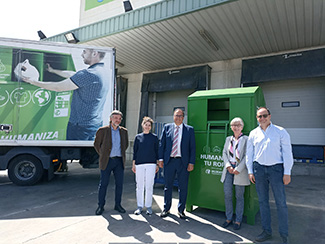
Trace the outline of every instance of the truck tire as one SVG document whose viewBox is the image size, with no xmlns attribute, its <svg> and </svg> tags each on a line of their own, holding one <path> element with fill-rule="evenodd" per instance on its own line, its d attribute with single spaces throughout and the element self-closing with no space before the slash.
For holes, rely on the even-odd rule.
<svg viewBox="0 0 325 244">
<path fill-rule="evenodd" d="M 39 159 L 31 155 L 20 155 L 12 160 L 9 165 L 8 170 L 8 174 L 9 178 L 14 184 L 22 186 L 32 185 L 35 184 L 42 178 L 44 170 L 42 164 Z"/>
</svg>

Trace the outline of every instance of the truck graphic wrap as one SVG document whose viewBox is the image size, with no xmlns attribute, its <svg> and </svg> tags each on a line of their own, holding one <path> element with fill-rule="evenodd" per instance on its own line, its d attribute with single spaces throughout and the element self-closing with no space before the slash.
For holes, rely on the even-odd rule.
<svg viewBox="0 0 325 244">
<path fill-rule="evenodd" d="M 95 48 L 84 47 L 77 45 L 39 45 L 34 42 L 10 42 L 0 41 L 0 124 L 12 126 L 11 131 L 6 130 L 0 131 L 0 140 L 35 140 L 39 141 L 48 140 L 93 140 L 96 130 L 101 126 L 109 123 L 108 116 L 113 107 L 114 81 L 114 49 L 109 49 L 96 51 Z M 87 49 L 91 54 L 90 58 L 98 53 L 99 61 L 95 64 L 91 61 L 87 61 Z M 54 83 L 59 83 L 68 79 L 70 85 L 65 88 L 66 84 L 56 87 Z M 44 87 L 44 83 L 53 84 L 52 88 Z M 81 131 L 84 135 L 76 135 Z"/>
</svg>

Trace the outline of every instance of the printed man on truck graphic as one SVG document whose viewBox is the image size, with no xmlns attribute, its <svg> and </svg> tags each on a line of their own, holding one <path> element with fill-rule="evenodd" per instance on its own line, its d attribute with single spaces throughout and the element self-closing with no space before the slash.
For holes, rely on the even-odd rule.
<svg viewBox="0 0 325 244">
<path fill-rule="evenodd" d="M 92 49 L 84 49 L 82 55 L 81 55 L 85 64 L 89 65 L 88 69 L 84 69 L 77 72 L 71 71 L 65 71 L 54 69 L 48 64 L 47 71 L 65 78 L 64 80 L 57 82 L 45 82 L 34 80 L 29 77 L 23 77 L 24 81 L 31 84 L 48 90 L 60 92 L 65 91 L 73 91 L 70 116 L 67 128 L 67 140 L 94 140 L 97 129 L 103 125 L 102 113 L 108 92 L 109 77 L 111 77 L 108 69 L 107 69 L 102 61 L 106 53 Z"/>
</svg>

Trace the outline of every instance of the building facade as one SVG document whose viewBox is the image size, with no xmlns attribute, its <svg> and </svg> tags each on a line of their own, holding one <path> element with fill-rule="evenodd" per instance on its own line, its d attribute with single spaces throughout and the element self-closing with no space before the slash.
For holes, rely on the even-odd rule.
<svg viewBox="0 0 325 244">
<path fill-rule="evenodd" d="M 158 123 L 171 122 L 174 107 L 183 107 L 187 112 L 187 96 L 199 89 L 218 89 L 258 85 L 262 88 L 267 106 L 272 111 L 272 122 L 286 128 L 291 136 L 295 157 L 303 160 L 310 159 L 314 162 L 324 162 L 325 131 L 325 92 L 325 24 L 325 5 L 322 0 L 302 0 L 298 1 L 282 0 L 243 0 L 239 1 L 219 0 L 204 1 L 184 0 L 164 0 L 160 1 L 130 0 L 133 10 L 125 12 L 123 0 L 107 0 L 97 1 L 81 0 L 80 25 L 78 29 L 72 30 L 82 44 L 116 47 L 117 75 L 127 80 L 126 113 L 126 122 L 131 142 L 139 130 L 139 123 L 144 115 L 149 115 Z M 46 39 L 50 41 L 65 41 L 63 34 Z M 202 75 L 198 78 L 190 71 L 202 67 Z M 154 83 L 147 82 L 148 79 L 154 80 Z M 161 84 L 157 88 L 151 84 Z"/>
</svg>

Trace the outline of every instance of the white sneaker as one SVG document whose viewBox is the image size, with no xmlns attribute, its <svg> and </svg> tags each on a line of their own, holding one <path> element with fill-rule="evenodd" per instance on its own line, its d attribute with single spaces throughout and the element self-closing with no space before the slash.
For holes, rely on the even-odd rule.
<svg viewBox="0 0 325 244">
<path fill-rule="evenodd" d="M 152 215 L 153 211 L 152 213 L 152 208 L 150 207 L 148 208 L 147 209 L 146 214 L 148 215 Z"/>
<path fill-rule="evenodd" d="M 142 211 L 142 208 L 139 208 L 135 210 L 134 213 L 136 215 L 140 215 Z"/>
</svg>

